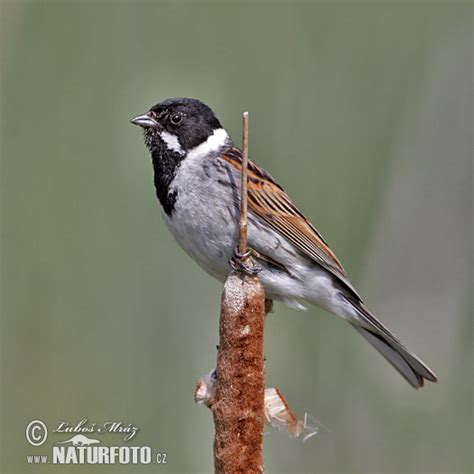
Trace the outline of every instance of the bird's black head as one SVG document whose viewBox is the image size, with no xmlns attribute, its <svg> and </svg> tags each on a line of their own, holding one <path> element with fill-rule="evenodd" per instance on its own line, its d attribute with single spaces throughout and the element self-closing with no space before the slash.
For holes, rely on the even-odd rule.
<svg viewBox="0 0 474 474">
<path fill-rule="evenodd" d="M 211 109 L 198 100 L 187 98 L 176 98 L 166 100 L 154 106 L 146 113 L 131 119 L 132 123 L 143 128 L 144 132 L 145 143 L 151 154 L 154 171 L 154 182 L 157 196 L 164 210 L 168 215 L 172 214 L 179 190 L 169 189 L 182 163 L 187 157 L 206 158 L 218 150 L 223 146 L 231 144 L 230 139 Z"/>
<path fill-rule="evenodd" d="M 150 151 L 160 153 L 172 152 L 180 155 L 184 155 L 191 150 L 205 142 L 217 130 L 223 128 L 210 108 L 199 100 L 188 98 L 172 98 L 156 104 L 146 113 L 133 118 L 130 122 L 144 129 L 145 142 Z"/>
</svg>

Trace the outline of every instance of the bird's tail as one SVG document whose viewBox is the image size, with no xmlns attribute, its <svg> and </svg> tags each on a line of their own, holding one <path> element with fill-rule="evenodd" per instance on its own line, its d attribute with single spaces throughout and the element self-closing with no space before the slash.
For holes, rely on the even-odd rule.
<svg viewBox="0 0 474 474">
<path fill-rule="evenodd" d="M 356 308 L 358 312 L 363 318 L 363 326 L 358 322 L 351 323 L 358 332 L 389 362 L 405 379 L 409 384 L 415 388 L 423 387 L 425 379 L 432 382 L 437 382 L 437 378 L 434 372 L 423 362 L 415 355 L 407 350 L 400 341 L 361 304 L 357 304 Z"/>
<path fill-rule="evenodd" d="M 404 346 L 397 341 L 389 339 L 377 331 L 374 332 L 363 327 L 353 324 L 356 330 L 384 357 L 405 379 L 411 385 L 415 388 L 423 387 L 425 379 L 436 383 L 437 378 L 433 371 L 416 356 L 408 351 Z"/>
</svg>

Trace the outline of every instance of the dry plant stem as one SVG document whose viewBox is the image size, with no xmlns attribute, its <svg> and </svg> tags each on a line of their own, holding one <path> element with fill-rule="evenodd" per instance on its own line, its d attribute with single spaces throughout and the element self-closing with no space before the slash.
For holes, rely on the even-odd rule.
<svg viewBox="0 0 474 474">
<path fill-rule="evenodd" d="M 211 407 L 215 425 L 214 460 L 216 473 L 260 473 L 264 471 L 262 449 L 265 416 L 264 407 L 264 392 L 265 388 L 263 346 L 265 311 L 264 289 L 258 277 L 241 272 L 232 272 L 226 281 L 222 298 L 220 322 L 220 340 L 217 363 L 217 376 L 215 400 Z"/>
<path fill-rule="evenodd" d="M 247 252 L 247 178 L 248 156 L 248 112 L 243 112 L 243 127 L 242 140 L 243 144 L 242 163 L 241 190 L 241 201 L 239 221 L 239 251 L 242 256 Z"/>
<path fill-rule="evenodd" d="M 215 472 L 220 474 L 249 473 L 262 473 L 264 469 L 262 451 L 264 423 L 265 418 L 264 405 L 264 393 L 265 389 L 263 344 L 265 312 L 265 293 L 258 276 L 242 270 L 231 272 L 226 281 L 222 297 L 219 332 L 220 338 L 217 362 L 217 375 L 215 399 L 212 408 L 215 426 L 214 455 Z M 243 151 L 241 185 L 241 203 L 239 221 L 239 257 L 249 268 L 253 267 L 252 259 L 247 253 L 247 175 L 248 153 L 248 112 L 243 113 Z"/>
</svg>

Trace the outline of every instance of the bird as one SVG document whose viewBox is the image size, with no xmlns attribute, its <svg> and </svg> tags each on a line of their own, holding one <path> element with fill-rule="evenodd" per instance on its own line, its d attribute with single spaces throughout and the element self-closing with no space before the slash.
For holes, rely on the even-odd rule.
<svg viewBox="0 0 474 474">
<path fill-rule="evenodd" d="M 170 98 L 153 105 L 147 112 L 131 118 L 131 123 L 143 129 L 144 143 L 151 156 L 155 190 L 165 224 L 176 241 L 206 272 L 220 281 L 225 281 L 231 269 L 231 260 L 238 241 L 239 229 L 240 184 L 242 167 L 242 152 L 234 143 L 211 108 L 199 100 L 190 98 Z M 436 382 L 437 376 L 424 362 L 411 352 L 369 311 L 348 277 L 344 268 L 321 234 L 296 206 L 280 184 L 268 173 L 253 161 L 248 160 L 248 219 L 247 238 L 267 299 L 281 301 L 291 308 L 305 310 L 303 303 L 314 304 L 344 319 L 376 349 L 402 376 L 414 388 L 422 387 L 425 381 Z"/>
</svg>

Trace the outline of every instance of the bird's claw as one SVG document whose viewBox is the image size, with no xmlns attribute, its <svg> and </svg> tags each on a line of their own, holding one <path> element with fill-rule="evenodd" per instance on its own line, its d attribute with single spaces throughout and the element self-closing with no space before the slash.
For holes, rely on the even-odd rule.
<svg viewBox="0 0 474 474">
<path fill-rule="evenodd" d="M 254 275 L 258 274 L 261 270 L 259 266 L 255 264 L 252 258 L 253 253 L 251 249 L 244 253 L 240 253 L 239 249 L 237 246 L 234 250 L 232 257 L 229 262 L 233 270 L 238 271 L 242 271 L 250 275 Z"/>
</svg>

